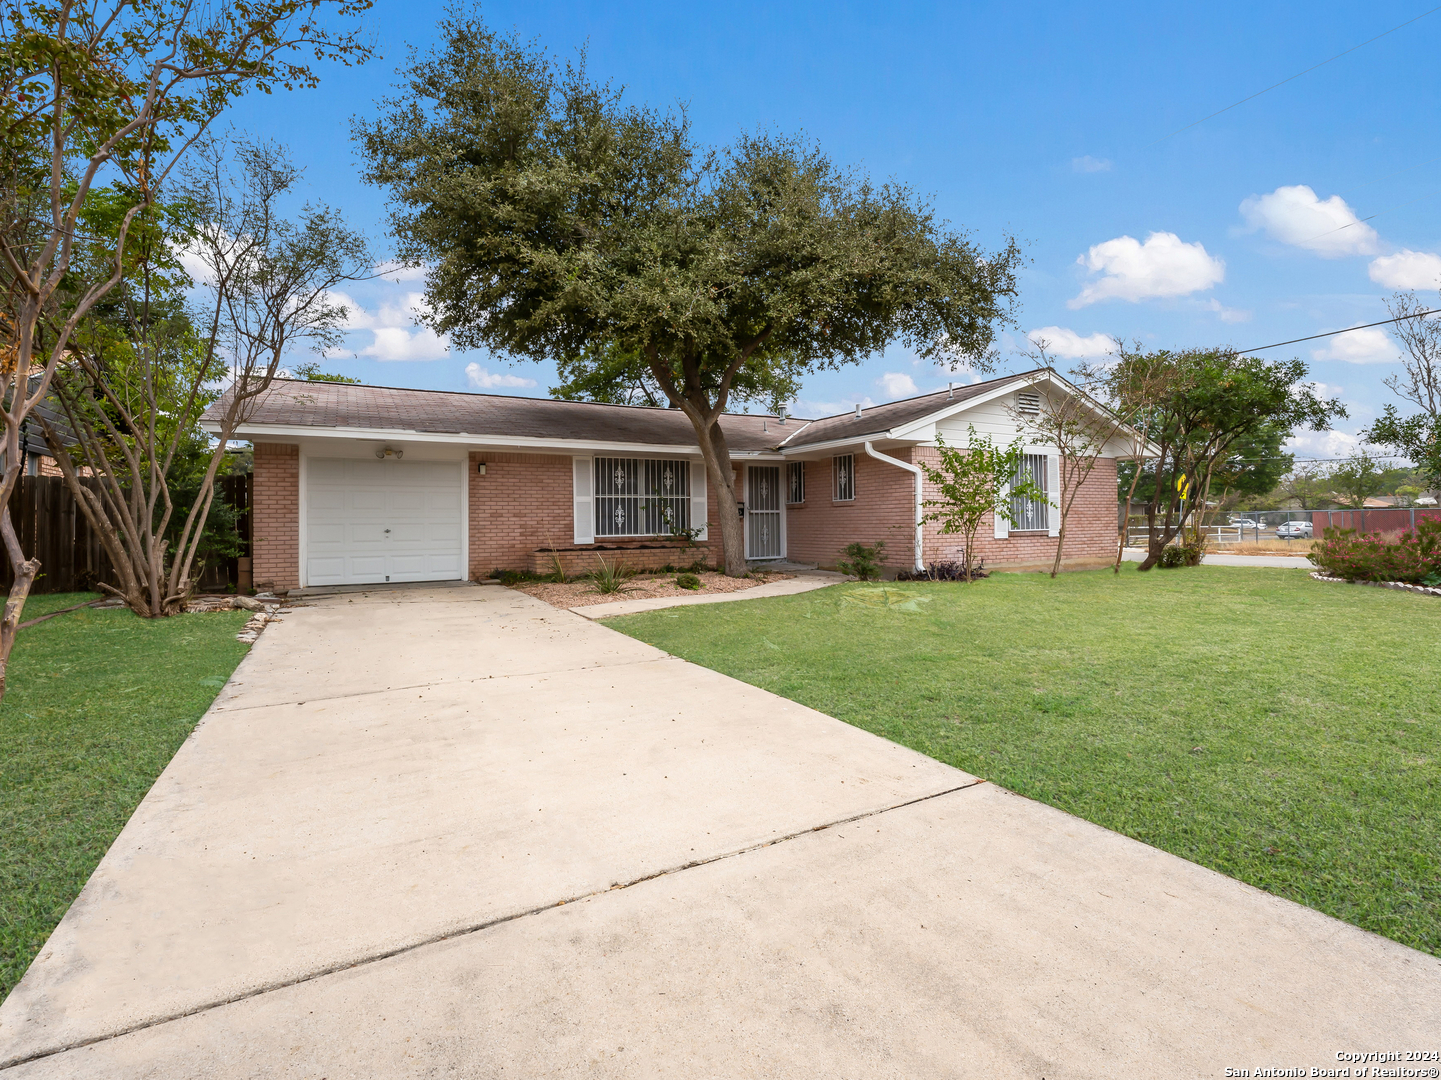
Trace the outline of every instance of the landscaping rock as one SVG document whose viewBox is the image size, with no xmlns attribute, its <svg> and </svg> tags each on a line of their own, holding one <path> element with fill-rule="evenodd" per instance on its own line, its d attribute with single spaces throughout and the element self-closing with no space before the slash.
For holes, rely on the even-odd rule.
<svg viewBox="0 0 1441 1080">
<path fill-rule="evenodd" d="M 233 598 L 233 603 L 235 607 L 255 612 L 266 611 L 266 604 L 262 601 L 258 599 L 243 595 L 238 595 Z"/>
</svg>

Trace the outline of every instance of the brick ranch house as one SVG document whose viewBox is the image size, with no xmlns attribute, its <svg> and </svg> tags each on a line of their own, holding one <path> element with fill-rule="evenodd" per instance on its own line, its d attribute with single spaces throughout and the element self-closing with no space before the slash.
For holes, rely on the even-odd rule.
<svg viewBox="0 0 1441 1080">
<path fill-rule="evenodd" d="M 252 545 L 254 582 L 270 588 L 483 578 L 496 569 L 549 571 L 555 554 L 569 572 L 593 569 L 599 556 L 640 568 L 719 559 L 718 508 L 689 421 L 677 410 L 277 379 L 236 434 L 254 442 Z M 1047 393 L 1076 391 L 1052 375 L 1033 371 L 816 420 L 730 413 L 721 420 L 733 461 L 749 560 L 786 559 L 834 566 L 847 543 L 886 541 L 885 562 L 893 571 L 959 556 L 959 537 L 942 535 L 933 522 L 918 528 L 918 500 L 932 497 L 915 462 L 937 460 L 936 438 L 965 447 L 970 427 L 1007 443 L 1019 433 L 1017 416 L 1037 407 L 1037 383 L 1052 382 Z M 1095 565 L 1113 557 L 1117 540 L 1116 458 L 1129 452 L 1119 441 L 1098 462 L 1071 515 L 1066 546 L 1067 566 Z M 1022 507 L 1017 528 L 992 519 L 982 524 L 980 554 L 988 565 L 1014 569 L 1047 568 L 1054 556 L 1060 514 L 1040 502 Z M 1058 459 L 1054 445 L 1026 445 L 1026 468 L 1049 494 L 1058 488 Z M 671 539 L 672 529 L 701 528 L 693 549 Z M 202 422 L 213 433 L 219 404 Z"/>
</svg>

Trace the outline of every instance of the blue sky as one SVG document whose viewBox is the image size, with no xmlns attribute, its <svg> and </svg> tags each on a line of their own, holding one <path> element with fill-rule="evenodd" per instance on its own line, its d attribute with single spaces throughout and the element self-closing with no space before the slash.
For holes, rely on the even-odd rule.
<svg viewBox="0 0 1441 1080">
<path fill-rule="evenodd" d="M 1162 348 L 1223 343 L 1250 347 L 1387 318 L 1383 299 L 1402 285 L 1435 302 L 1441 273 L 1441 149 L 1435 57 L 1441 41 L 1441 11 L 1177 135 L 1175 130 L 1416 16 L 1426 7 L 1390 2 L 1356 4 L 758 4 L 566 3 L 487 3 L 487 22 L 537 39 L 561 56 L 587 45 L 591 74 L 626 85 L 630 99 L 659 107 L 685 102 L 700 140 L 722 144 L 759 127 L 807 134 L 839 162 L 911 185 L 984 247 L 1016 234 L 1025 248 L 1018 326 L 1003 337 L 1001 371 L 1024 368 L 1028 334 L 1045 334 L 1063 367 L 1112 336 Z M 442 4 L 378 0 L 368 21 L 383 56 L 359 69 L 326 68 L 320 89 L 247 99 L 231 117 L 238 128 L 289 143 L 315 194 L 341 207 L 386 251 L 381 193 L 360 183 L 349 118 L 371 114 L 410 45 L 430 44 Z M 411 278 L 356 285 L 351 354 L 325 366 L 379 384 L 544 395 L 554 376 L 545 367 L 480 353 L 454 353 L 409 318 L 424 282 Z M 1307 359 L 1314 378 L 1347 402 L 1352 418 L 1330 436 L 1302 436 L 1295 446 L 1306 458 L 1339 455 L 1391 397 L 1381 380 L 1394 369 L 1395 342 L 1377 329 L 1263 353 Z M 808 378 L 794 411 L 809 416 L 944 386 L 948 374 L 895 348 L 863 365 Z"/>
</svg>

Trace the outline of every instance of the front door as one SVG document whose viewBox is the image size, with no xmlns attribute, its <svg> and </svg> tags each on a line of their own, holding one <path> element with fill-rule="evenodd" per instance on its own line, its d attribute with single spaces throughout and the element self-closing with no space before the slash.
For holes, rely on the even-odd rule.
<svg viewBox="0 0 1441 1080">
<path fill-rule="evenodd" d="M 748 559 L 776 559 L 784 556 L 780 471 L 779 466 L 748 466 L 746 502 L 746 543 Z"/>
</svg>

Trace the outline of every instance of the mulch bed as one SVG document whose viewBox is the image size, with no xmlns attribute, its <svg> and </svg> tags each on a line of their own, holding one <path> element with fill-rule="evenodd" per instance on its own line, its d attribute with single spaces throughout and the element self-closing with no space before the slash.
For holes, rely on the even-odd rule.
<svg viewBox="0 0 1441 1080">
<path fill-rule="evenodd" d="M 705 572 L 698 575 L 703 586 L 696 590 L 682 589 L 675 585 L 676 574 L 640 575 L 630 580 L 623 592 L 603 594 L 596 591 L 592 583 L 584 579 L 564 584 L 552 583 L 531 583 L 519 584 L 512 587 L 561 609 L 630 600 L 666 597 L 698 596 L 739 591 L 795 576 L 791 574 L 758 572 L 746 578 L 732 578 L 716 572 Z"/>
</svg>

